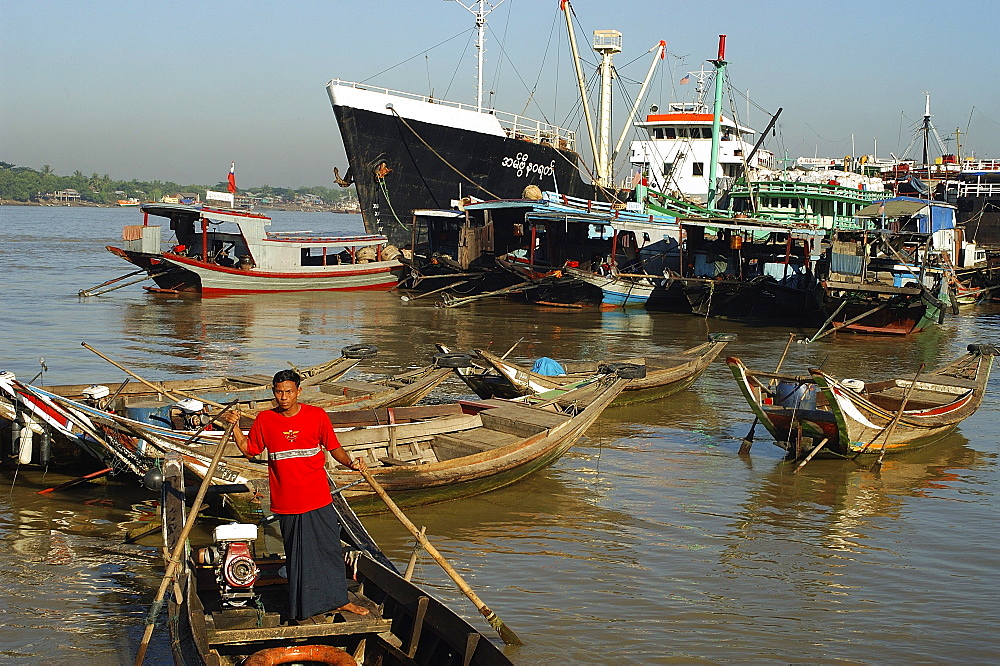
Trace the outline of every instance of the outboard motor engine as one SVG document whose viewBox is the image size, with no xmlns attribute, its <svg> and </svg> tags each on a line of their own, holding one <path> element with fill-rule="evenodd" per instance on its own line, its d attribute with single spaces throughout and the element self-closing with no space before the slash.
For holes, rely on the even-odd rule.
<svg viewBox="0 0 1000 666">
<path fill-rule="evenodd" d="M 239 607 L 245 606 L 254 596 L 253 587 L 259 574 L 259 570 L 253 558 L 252 542 L 257 538 L 257 526 L 253 524 L 230 523 L 216 527 L 214 531 L 215 545 L 198 551 L 198 563 L 212 565 L 215 569 L 224 606 Z"/>
<path fill-rule="evenodd" d="M 187 398 L 179 401 L 173 406 L 176 408 L 176 419 L 174 418 L 175 414 L 171 414 L 171 420 L 174 424 L 175 429 L 188 430 L 197 430 L 201 428 L 209 422 L 207 415 L 204 412 L 204 403 L 198 400 L 191 398 Z"/>
<path fill-rule="evenodd" d="M 103 410 L 105 406 L 101 402 L 111 394 L 109 387 L 102 385 L 91 385 L 80 392 L 85 399 L 87 404 L 96 407 Z"/>
</svg>

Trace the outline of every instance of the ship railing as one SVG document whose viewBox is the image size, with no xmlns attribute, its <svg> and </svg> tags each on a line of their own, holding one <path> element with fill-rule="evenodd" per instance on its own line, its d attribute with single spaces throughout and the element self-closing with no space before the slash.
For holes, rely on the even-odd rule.
<svg viewBox="0 0 1000 666">
<path fill-rule="evenodd" d="M 507 136 L 535 143 L 548 144 L 561 149 L 575 150 L 575 131 L 519 115 L 485 108 L 482 112 L 496 117 Z M 332 79 L 329 84 L 415 100 L 473 112 L 479 112 L 477 106 L 440 99 L 431 96 L 412 93 L 338 79 Z"/>
<path fill-rule="evenodd" d="M 822 229 L 830 229 L 847 230 L 860 229 L 861 225 L 855 217 L 848 215 L 826 215 L 814 212 L 800 211 L 761 210 L 757 215 L 758 218 L 767 220 L 772 222 L 785 224 L 793 226 L 807 226 Z"/>
<path fill-rule="evenodd" d="M 740 184 L 733 188 L 731 192 L 731 196 L 748 196 L 751 189 L 758 194 L 764 192 L 771 194 L 787 194 L 793 196 L 835 196 L 839 198 L 850 198 L 868 201 L 875 201 L 887 198 L 892 195 L 884 190 L 863 190 L 853 187 L 823 183 L 813 183 L 797 181 L 754 181 L 750 185 Z"/>
<path fill-rule="evenodd" d="M 996 159 L 992 160 L 965 161 L 961 163 L 961 169 L 966 172 L 989 171 L 1000 171 L 1000 159 Z"/>
<path fill-rule="evenodd" d="M 991 197 L 1000 196 L 1000 183 L 957 183 L 957 195 L 961 197 Z"/>
</svg>

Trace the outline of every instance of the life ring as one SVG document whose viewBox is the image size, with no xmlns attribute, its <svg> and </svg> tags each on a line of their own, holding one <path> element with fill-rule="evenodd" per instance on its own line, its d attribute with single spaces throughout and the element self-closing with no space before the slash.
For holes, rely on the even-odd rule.
<svg viewBox="0 0 1000 666">
<path fill-rule="evenodd" d="M 341 353 L 344 357 L 350 359 L 363 359 L 372 357 L 376 355 L 378 351 L 378 347 L 370 344 L 360 344 L 342 347 Z"/>
<path fill-rule="evenodd" d="M 312 662 L 334 666 L 358 666 L 356 660 L 348 653 L 334 646 L 320 645 L 298 645 L 300 646 L 278 647 L 261 650 L 251 655 L 243 662 L 243 666 L 276 666 L 282 664 L 288 664 L 306 662 Z"/>
<path fill-rule="evenodd" d="M 434 364 L 436 367 L 447 368 L 467 368 L 472 366 L 472 355 L 465 353 L 441 353 L 433 355 Z"/>
</svg>

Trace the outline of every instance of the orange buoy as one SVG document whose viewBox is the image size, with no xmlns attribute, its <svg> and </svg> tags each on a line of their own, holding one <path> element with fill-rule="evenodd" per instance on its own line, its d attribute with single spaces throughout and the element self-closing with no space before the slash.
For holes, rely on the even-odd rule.
<svg viewBox="0 0 1000 666">
<path fill-rule="evenodd" d="M 356 660 L 348 653 L 334 646 L 322 645 L 299 645 L 297 646 L 280 647 L 265 649 L 254 653 L 243 662 L 244 666 L 277 666 L 283 664 L 288 664 L 306 662 L 312 662 L 334 666 L 358 666 Z"/>
</svg>

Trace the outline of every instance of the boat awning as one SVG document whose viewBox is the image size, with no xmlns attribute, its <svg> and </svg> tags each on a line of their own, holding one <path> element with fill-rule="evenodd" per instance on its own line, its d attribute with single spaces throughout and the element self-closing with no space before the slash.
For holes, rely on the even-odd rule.
<svg viewBox="0 0 1000 666">
<path fill-rule="evenodd" d="M 146 203 L 141 205 L 141 210 L 147 214 L 170 218 L 190 216 L 191 217 L 198 217 L 202 214 L 200 207 L 183 204 L 155 203 Z"/>
<path fill-rule="evenodd" d="M 465 216 L 463 212 L 449 209 L 413 209 L 412 214 L 417 217 L 431 217 L 454 218 L 464 218 Z"/>
<path fill-rule="evenodd" d="M 944 229 L 955 229 L 955 219 L 956 207 L 949 204 L 906 197 L 900 197 L 871 204 L 860 210 L 855 216 L 862 218 L 915 218 L 917 222 L 917 232 L 922 233 L 931 233 Z"/>
<path fill-rule="evenodd" d="M 729 229 L 756 232 L 779 233 L 790 233 L 799 237 L 810 236 L 826 236 L 828 231 L 824 229 L 816 229 L 770 225 L 764 225 L 748 223 L 743 224 L 710 219 L 701 220 L 689 219 L 678 220 L 682 226 L 696 226 L 717 229 Z"/>
<path fill-rule="evenodd" d="M 873 203 L 861 209 L 855 216 L 860 217 L 872 218 L 883 216 L 883 212 L 886 217 L 893 217 L 912 216 L 918 213 L 926 207 L 929 203 L 909 200 L 889 200 L 883 202 Z"/>
</svg>

